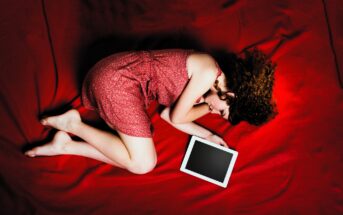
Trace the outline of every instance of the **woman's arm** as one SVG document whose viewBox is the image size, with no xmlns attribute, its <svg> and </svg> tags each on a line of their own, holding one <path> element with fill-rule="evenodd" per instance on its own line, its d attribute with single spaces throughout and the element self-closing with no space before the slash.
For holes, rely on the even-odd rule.
<svg viewBox="0 0 343 215">
<path fill-rule="evenodd" d="M 203 105 L 193 106 L 197 99 L 208 91 L 213 84 L 216 78 L 216 72 L 210 68 L 206 70 L 205 69 L 198 73 L 193 75 L 182 93 L 176 103 L 175 107 L 171 110 L 170 117 L 171 122 L 178 124 L 181 123 L 186 123 L 191 122 L 200 117 L 204 115 L 208 109 L 207 104 Z"/>
<path fill-rule="evenodd" d="M 203 127 L 193 122 L 178 124 L 171 122 L 170 117 L 170 109 L 171 108 L 167 107 L 161 112 L 161 118 L 168 122 L 170 124 L 177 129 L 189 134 L 203 138 L 215 143 L 220 144 L 228 148 L 229 148 L 227 144 L 222 138 Z"/>
<path fill-rule="evenodd" d="M 197 124 L 192 122 L 184 123 L 173 123 L 170 119 L 170 107 L 166 107 L 161 113 L 160 115 L 162 119 L 163 119 L 173 126 L 174 127 L 182 131 L 191 135 L 200 136 L 198 137 L 206 138 L 211 135 L 212 135 L 212 132 L 211 132 L 205 128 Z M 203 106 L 207 106 L 206 108 L 207 108 L 206 112 L 209 113 L 209 112 L 207 104 L 205 103 L 200 105 L 203 107 Z"/>
<path fill-rule="evenodd" d="M 184 120 L 186 121 L 180 122 L 171 121 L 174 123 L 184 123 L 191 122 L 211 112 L 207 103 L 200 103 L 202 104 L 197 104 L 193 106 L 189 112 L 191 115 L 192 113 L 192 120 L 187 121 L 187 119 Z M 172 108 L 169 108 L 169 113 L 170 114 L 171 110 L 172 112 Z M 169 115 L 169 119 L 170 119 L 170 115 Z"/>
</svg>

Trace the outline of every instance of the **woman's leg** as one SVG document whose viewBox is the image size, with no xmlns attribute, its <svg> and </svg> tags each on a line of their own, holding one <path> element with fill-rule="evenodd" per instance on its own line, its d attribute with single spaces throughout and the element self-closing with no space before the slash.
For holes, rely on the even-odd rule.
<svg viewBox="0 0 343 215">
<path fill-rule="evenodd" d="M 59 130 L 71 133 L 81 138 L 91 145 L 101 153 L 114 162 L 133 172 L 140 174 L 150 171 L 156 164 L 156 153 L 152 139 L 153 138 L 134 137 L 117 132 L 124 140 L 109 132 L 103 131 L 83 123 L 77 110 L 73 109 L 61 115 L 57 116 L 49 117 L 42 121 L 42 124 L 54 127 Z M 80 149 L 74 148 L 74 154 L 80 155 Z"/>
<path fill-rule="evenodd" d="M 75 141 L 71 140 L 73 141 L 68 142 L 65 147 L 65 153 L 63 154 L 78 155 L 90 158 L 104 162 L 122 168 L 126 169 L 124 166 L 110 159 L 103 154 L 91 145 L 86 142 L 80 141 Z"/>
<path fill-rule="evenodd" d="M 88 125 L 82 122 L 78 110 L 72 109 L 63 114 L 56 116 L 48 117 L 41 121 L 43 125 L 50 126 L 62 131 L 71 133 L 81 138 L 91 145 L 95 149 L 99 152 L 97 152 L 89 147 L 85 148 L 85 147 L 80 148 L 80 145 L 76 146 L 75 141 L 68 145 L 68 144 L 65 145 L 67 150 L 69 145 L 69 151 L 63 151 L 71 154 L 82 155 L 90 155 L 91 158 L 101 158 L 102 160 L 106 160 L 105 156 L 106 157 L 115 163 L 120 167 L 124 167 L 125 169 L 129 169 L 131 164 L 131 160 L 130 155 L 126 147 L 119 137 L 109 132 L 103 131 Z M 51 145 L 46 145 L 35 148 L 25 153 L 28 155 L 34 155 L 36 151 L 39 152 L 48 152 L 54 149 L 58 148 L 60 153 L 62 148 L 61 145 L 55 145 L 55 147 L 51 148 L 52 142 Z M 65 143 L 67 138 L 65 136 L 61 135 L 58 142 Z M 86 152 L 81 152 L 82 150 L 89 150 Z M 57 135 L 55 139 L 59 139 Z M 103 158 L 99 153 L 103 154 Z M 39 155 L 45 155 L 44 153 Z M 46 146 L 46 148 L 42 147 Z"/>
<path fill-rule="evenodd" d="M 94 127 L 88 125 L 82 122 L 79 122 L 71 129 L 67 131 L 81 138 L 88 143 L 98 150 L 99 152 L 103 154 L 111 160 L 120 165 L 125 167 L 126 169 L 129 167 L 131 160 L 130 155 L 127 149 L 119 137 L 109 132 L 98 129 Z"/>
<path fill-rule="evenodd" d="M 156 166 L 157 160 L 157 156 L 156 152 L 152 138 L 137 137 L 133 136 L 127 135 L 119 131 L 117 131 L 120 137 L 109 132 L 103 131 L 96 128 L 90 126 L 84 123 L 80 122 L 68 131 L 86 141 L 103 154 L 114 162 L 118 163 L 123 166 L 128 170 L 134 173 L 141 174 L 146 173 L 150 171 Z"/>
<path fill-rule="evenodd" d="M 24 153 L 30 157 L 41 156 L 50 156 L 68 154 L 73 155 L 77 155 L 87 157 L 94 159 L 113 165 L 123 168 L 125 167 L 113 161 L 100 152 L 95 148 L 91 145 L 86 142 L 80 141 L 76 141 L 72 140 L 70 136 L 66 132 L 62 131 L 58 131 L 51 142 L 42 146 L 37 147 Z"/>
</svg>

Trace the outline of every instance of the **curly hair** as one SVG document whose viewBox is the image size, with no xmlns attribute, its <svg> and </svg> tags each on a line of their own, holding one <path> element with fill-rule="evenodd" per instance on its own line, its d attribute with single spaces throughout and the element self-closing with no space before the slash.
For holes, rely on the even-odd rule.
<svg viewBox="0 0 343 215">
<path fill-rule="evenodd" d="M 256 125 L 261 125 L 273 118 L 278 114 L 275 101 L 272 98 L 272 93 L 274 82 L 274 72 L 277 64 L 271 62 L 266 55 L 255 47 L 253 50 L 244 50 L 244 58 L 241 58 L 236 55 L 232 54 L 228 56 L 219 58 L 218 62 L 223 69 L 226 77 L 226 85 L 230 92 L 234 93 L 235 97 L 227 96 L 218 86 L 218 81 L 216 81 L 214 86 L 218 91 L 218 95 L 222 100 L 226 100 L 229 107 L 229 122 L 233 125 L 235 125 L 242 121 L 246 121 L 251 124 Z"/>
</svg>

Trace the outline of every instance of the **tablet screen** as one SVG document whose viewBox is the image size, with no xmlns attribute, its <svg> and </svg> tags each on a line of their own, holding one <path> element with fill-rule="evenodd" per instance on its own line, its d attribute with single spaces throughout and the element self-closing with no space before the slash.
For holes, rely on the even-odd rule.
<svg viewBox="0 0 343 215">
<path fill-rule="evenodd" d="M 192 136 L 190 143 L 187 149 L 187 151 L 180 170 L 187 173 L 205 180 L 216 184 L 221 186 L 226 187 L 229 178 L 238 153 L 236 151 L 232 150 L 198 137 Z"/>
</svg>

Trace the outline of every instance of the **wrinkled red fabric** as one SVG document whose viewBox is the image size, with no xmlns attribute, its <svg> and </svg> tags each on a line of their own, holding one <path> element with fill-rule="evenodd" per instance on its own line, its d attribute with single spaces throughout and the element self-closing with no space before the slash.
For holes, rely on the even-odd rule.
<svg viewBox="0 0 343 215">
<path fill-rule="evenodd" d="M 342 1 L 309 0 L 267 1 L 226 0 L 178 1 L 49 1 L 28 0 L 20 3 L 5 1 L 0 2 L 0 172 L 0 200 L 1 214 L 191 214 L 343 214 L 343 159 L 342 132 L 343 128 L 342 55 Z M 177 41 L 178 35 L 187 34 L 193 39 L 183 43 L 187 45 L 196 40 L 204 50 L 222 49 L 239 54 L 244 48 L 256 46 L 266 53 L 277 63 L 274 92 L 279 114 L 267 124 L 257 127 L 244 123 L 232 126 L 218 115 L 208 114 L 195 122 L 222 136 L 229 146 L 239 152 L 227 189 L 220 187 L 179 171 L 190 136 L 176 129 L 160 118 L 158 104 L 152 102 L 147 112 L 155 129 L 154 141 L 158 159 L 156 168 L 147 174 L 135 175 L 126 170 L 85 157 L 69 155 L 29 158 L 22 153 L 25 147 L 45 143 L 51 140 L 54 130 L 41 125 L 38 119 L 44 115 L 59 114 L 70 108 L 78 108 L 84 121 L 92 125 L 105 128 L 104 123 L 95 112 L 84 108 L 80 100 L 82 80 L 86 72 L 97 59 L 87 60 L 86 55 L 95 53 L 92 48 L 96 41 L 105 41 L 118 35 L 123 39 L 136 38 L 137 43 L 144 47 L 171 46 L 171 42 L 144 40 L 149 35 L 159 36 L 171 34 Z M 115 51 L 137 48 L 135 43 L 114 40 Z M 99 50 L 107 55 L 112 51 L 106 42 Z"/>
</svg>

